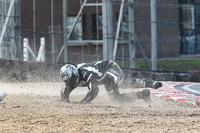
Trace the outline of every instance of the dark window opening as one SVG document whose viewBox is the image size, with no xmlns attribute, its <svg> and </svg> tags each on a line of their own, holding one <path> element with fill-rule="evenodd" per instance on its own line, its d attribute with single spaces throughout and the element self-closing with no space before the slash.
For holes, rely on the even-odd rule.
<svg viewBox="0 0 200 133">
<path fill-rule="evenodd" d="M 98 14 L 93 14 L 92 17 L 92 38 L 95 40 L 102 40 L 103 39 L 102 28 L 102 15 L 100 14 L 96 15 Z"/>
<path fill-rule="evenodd" d="M 82 40 L 82 33 L 83 35 L 82 31 L 83 33 L 82 26 L 82 22 L 80 17 L 78 21 L 76 24 L 76 26 L 75 26 L 73 31 L 70 36 L 69 40 Z M 76 16 L 71 16 L 67 17 L 67 26 L 68 24 L 67 28 L 68 34 L 71 29 L 74 22 L 76 18 Z"/>
</svg>

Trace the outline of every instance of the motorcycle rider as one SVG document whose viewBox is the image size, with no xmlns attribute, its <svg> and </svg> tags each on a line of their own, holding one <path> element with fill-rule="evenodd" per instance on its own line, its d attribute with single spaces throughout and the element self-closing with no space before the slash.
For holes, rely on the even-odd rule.
<svg viewBox="0 0 200 133">
<path fill-rule="evenodd" d="M 66 64 L 60 68 L 60 74 L 62 79 L 65 83 L 65 87 L 61 91 L 61 101 L 70 102 L 69 97 L 70 94 L 76 87 L 81 86 L 87 86 L 89 91 L 83 99 L 77 103 L 85 104 L 91 102 L 98 94 L 99 90 L 98 85 L 104 85 L 109 96 L 111 100 L 117 102 L 121 102 L 130 101 L 130 94 L 129 96 L 125 94 L 120 94 L 119 89 L 120 88 L 130 87 L 134 85 L 135 87 L 135 85 L 139 87 L 149 87 L 157 89 L 158 88 L 162 86 L 162 83 L 157 81 L 149 80 L 142 80 L 138 79 L 130 80 L 126 79 L 124 74 L 119 66 L 116 62 L 108 60 L 109 61 L 100 61 L 89 63 L 83 63 L 76 65 L 70 64 Z M 145 89 L 132 95 L 134 100 L 136 98 L 141 99 L 148 101 L 150 98 L 150 91 L 147 89 Z"/>
</svg>

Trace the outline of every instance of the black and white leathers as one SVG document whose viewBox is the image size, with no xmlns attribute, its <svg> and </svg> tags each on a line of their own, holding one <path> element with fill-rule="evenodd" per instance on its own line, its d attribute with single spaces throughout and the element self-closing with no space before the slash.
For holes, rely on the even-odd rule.
<svg viewBox="0 0 200 133">
<path fill-rule="evenodd" d="M 69 94 L 70 94 L 72 90 L 78 86 L 88 86 L 89 91 L 88 92 L 84 99 L 79 102 L 82 103 L 88 103 L 92 101 L 97 95 L 99 91 L 98 85 L 103 84 L 104 84 L 107 91 L 109 95 L 117 95 L 119 94 L 119 90 L 118 85 L 120 82 L 124 77 L 124 75 L 122 71 L 118 65 L 115 62 L 111 61 L 100 61 L 96 62 L 90 63 L 85 63 L 79 64 L 76 66 L 78 70 L 79 76 L 79 82 L 78 84 L 70 82 L 71 83 L 65 82 L 66 86 L 61 92 L 61 100 L 63 97 L 63 100 L 69 101 Z"/>
</svg>

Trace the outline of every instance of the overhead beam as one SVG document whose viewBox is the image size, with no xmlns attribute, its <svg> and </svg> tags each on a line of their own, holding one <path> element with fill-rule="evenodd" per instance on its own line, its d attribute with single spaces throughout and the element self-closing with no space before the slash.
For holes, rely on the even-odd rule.
<svg viewBox="0 0 200 133">
<path fill-rule="evenodd" d="M 70 43 L 73 44 L 77 44 L 75 43 L 80 44 L 89 43 L 98 44 L 96 43 L 100 44 L 103 43 L 103 40 L 68 40 L 69 45 Z"/>
<path fill-rule="evenodd" d="M 86 4 L 84 5 L 86 6 L 102 6 L 102 3 L 88 3 Z"/>
</svg>

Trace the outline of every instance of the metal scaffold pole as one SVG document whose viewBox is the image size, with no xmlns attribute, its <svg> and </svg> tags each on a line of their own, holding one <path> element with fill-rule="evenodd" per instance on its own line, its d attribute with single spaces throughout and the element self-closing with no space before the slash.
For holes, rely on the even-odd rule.
<svg viewBox="0 0 200 133">
<path fill-rule="evenodd" d="M 102 0 L 102 8 L 103 24 L 103 60 L 113 60 L 113 47 L 114 43 L 113 38 L 113 20 L 112 15 L 113 17 L 112 11 L 113 13 L 112 8 L 112 0 Z"/>
<path fill-rule="evenodd" d="M 55 41 L 54 34 L 54 0 L 51 0 L 51 36 L 52 50 L 52 63 L 54 63 L 55 57 L 54 53 L 55 55 L 55 46 L 54 39 Z"/>
<path fill-rule="evenodd" d="M 15 40 L 16 50 L 16 54 L 15 54 L 17 59 L 21 59 L 22 55 L 20 54 L 22 53 L 21 50 L 21 21 L 20 17 L 21 19 L 20 13 L 21 15 L 20 11 L 21 13 L 21 9 L 20 2 L 22 1 L 18 0 L 16 2 L 15 15 L 19 16 L 16 18 L 15 19 L 15 25 L 17 25 L 19 26 L 15 26 L 15 38 L 16 36 Z"/>
<path fill-rule="evenodd" d="M 152 47 L 151 52 L 152 66 L 152 70 L 157 70 L 157 25 L 156 20 L 157 22 L 156 18 L 157 20 L 156 15 L 156 0 L 151 0 L 151 41 Z"/>
<path fill-rule="evenodd" d="M 14 5 L 14 2 L 16 1 L 12 0 L 9 7 L 6 18 L 4 23 L 3 28 L 1 32 L 0 39 L 0 47 L 1 47 L 4 35 L 6 31 L 7 25 L 9 21 L 10 16 Z M 0 50 L 0 57 L 2 57 L 1 48 Z"/>
<path fill-rule="evenodd" d="M 36 52 L 36 2 L 37 1 L 33 0 L 33 51 Z"/>
<path fill-rule="evenodd" d="M 119 38 L 120 28 L 122 22 L 123 12 L 124 4 L 125 0 L 122 0 L 120 8 L 120 13 L 119 14 L 117 28 L 115 40 L 114 46 L 113 57 L 114 62 L 116 60 L 116 56 L 118 43 Z"/>
<path fill-rule="evenodd" d="M 135 66 L 135 50 L 136 52 L 135 48 L 136 50 L 135 41 L 135 35 L 134 20 L 134 0 L 130 0 L 128 1 L 129 3 L 128 10 L 128 14 L 129 22 L 128 20 L 129 28 L 129 38 L 134 40 L 132 41 L 130 41 L 129 46 L 129 62 L 130 66 L 128 67 L 132 68 L 135 68 L 136 64 Z"/>
<path fill-rule="evenodd" d="M 67 30 L 67 0 L 63 0 L 63 39 L 64 53 L 64 63 L 67 63 L 68 61 L 68 45 Z"/>
</svg>

